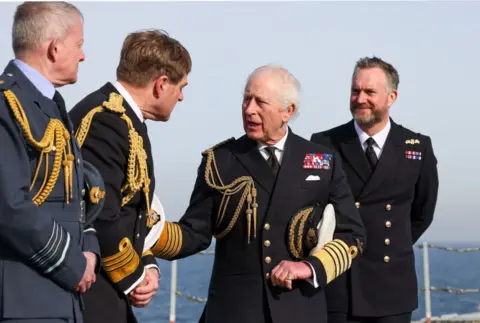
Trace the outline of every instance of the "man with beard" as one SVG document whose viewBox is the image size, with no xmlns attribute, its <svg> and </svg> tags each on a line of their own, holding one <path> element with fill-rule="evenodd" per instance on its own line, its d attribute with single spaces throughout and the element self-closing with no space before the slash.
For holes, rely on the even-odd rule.
<svg viewBox="0 0 480 323">
<path fill-rule="evenodd" d="M 346 274 L 341 276 L 326 288 L 329 323 L 362 322 L 388 323 L 393 322 L 411 322 L 411 313 L 418 307 L 417 290 L 417 280 L 415 271 L 413 245 L 432 223 L 437 198 L 438 186 L 437 161 L 433 151 L 431 139 L 427 136 L 412 131 L 394 122 L 390 117 L 390 107 L 396 101 L 399 76 L 394 66 L 376 57 L 359 59 L 356 64 L 352 79 L 350 105 L 353 120 L 330 130 L 313 134 L 311 140 L 317 143 L 334 146 L 341 154 L 345 171 L 369 238 L 368 246 L 364 253 Z"/>
<path fill-rule="evenodd" d="M 237 139 L 231 138 L 204 151 L 189 206 L 178 223 L 166 222 L 158 240 L 151 249 L 155 256 L 168 260 L 184 258 L 207 248 L 211 244 L 212 236 L 216 238 L 215 259 L 206 305 L 200 323 L 302 323 L 327 321 L 324 287 L 349 268 L 355 255 L 360 254 L 365 243 L 365 233 L 338 155 L 333 149 L 313 143 L 295 134 L 287 123 L 297 111 L 300 99 L 300 83 L 287 69 L 276 66 L 262 66 L 252 72 L 247 81 L 241 106 L 245 134 Z M 330 230 L 321 230 L 328 217 L 336 219 Z M 330 217 L 322 215 L 330 203 L 335 213 Z M 321 217 L 320 234 L 314 234 Z"/>
</svg>

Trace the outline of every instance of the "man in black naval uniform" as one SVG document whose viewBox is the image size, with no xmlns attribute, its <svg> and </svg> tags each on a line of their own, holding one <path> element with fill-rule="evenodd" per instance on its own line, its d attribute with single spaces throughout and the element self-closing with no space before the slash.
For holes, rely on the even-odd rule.
<svg viewBox="0 0 480 323">
<path fill-rule="evenodd" d="M 101 322 L 136 322 L 131 306 L 142 307 L 148 304 L 158 289 L 159 271 L 155 259 L 149 250 L 143 250 L 145 236 L 157 219 L 151 208 L 155 186 L 154 169 L 150 142 L 145 120 L 167 121 L 177 102 L 183 100 L 183 88 L 187 83 L 187 76 L 191 69 L 191 59 L 187 50 L 176 40 L 159 30 L 148 30 L 133 33 L 127 36 L 122 47 L 116 82 L 109 82 L 80 101 L 70 112 L 82 150 L 84 158 L 98 168 L 104 179 L 106 186 L 105 206 L 94 224 L 98 234 L 103 262 L 103 267 L 95 285 L 85 296 L 86 310 L 84 314 L 86 323 Z"/>
<path fill-rule="evenodd" d="M 349 267 L 365 240 L 364 230 L 337 153 L 332 149 L 311 142 L 295 134 L 288 126 L 288 122 L 297 110 L 300 97 L 300 84 L 292 74 L 282 67 L 265 66 L 257 69 L 250 75 L 245 88 L 242 109 L 245 135 L 236 140 L 232 138 L 205 151 L 188 208 L 178 223 L 165 222 L 162 233 L 152 249 L 155 256 L 165 259 L 177 259 L 189 256 L 207 248 L 211 242 L 212 236 L 216 238 L 215 261 L 208 294 L 208 300 L 201 321 L 208 323 L 307 323 L 315 319 L 326 323 L 326 307 L 323 288 Z M 323 247 L 309 253 L 301 247 L 307 235 L 313 241 L 307 251 L 315 246 L 313 232 L 300 227 L 315 228 L 316 222 L 309 216 L 314 208 L 319 216 L 327 204 L 332 204 L 336 213 L 337 230 Z M 300 234 L 291 234 L 298 230 Z"/>
<path fill-rule="evenodd" d="M 101 205 L 102 188 L 88 178 L 87 171 L 95 171 L 93 167 L 86 169 L 66 111 L 65 102 L 56 88 L 75 83 L 77 79 L 79 63 L 85 58 L 82 48 L 83 40 L 83 18 L 79 10 L 73 5 L 63 2 L 25 2 L 17 7 L 14 17 L 12 36 L 15 59 L 8 64 L 0 78 L 0 322 L 39 323 L 82 322 L 82 304 L 81 295 L 94 283 L 100 260 L 100 252 L 94 229 L 86 225 L 85 202 Z"/>
<path fill-rule="evenodd" d="M 354 120 L 326 131 L 312 135 L 311 140 L 337 149 L 342 156 L 344 169 L 355 198 L 355 205 L 359 210 L 367 231 L 369 243 L 364 255 L 354 264 L 349 272 L 329 286 L 326 291 L 329 314 L 329 323 L 362 322 L 411 322 L 411 313 L 418 307 L 417 295 L 418 291 L 414 260 L 413 246 L 432 222 L 437 198 L 438 186 L 437 161 L 433 151 L 431 139 L 427 136 L 412 131 L 394 122 L 390 117 L 390 106 L 396 101 L 399 77 L 395 67 L 377 57 L 360 59 L 355 66 L 351 85 L 350 108 Z"/>
</svg>

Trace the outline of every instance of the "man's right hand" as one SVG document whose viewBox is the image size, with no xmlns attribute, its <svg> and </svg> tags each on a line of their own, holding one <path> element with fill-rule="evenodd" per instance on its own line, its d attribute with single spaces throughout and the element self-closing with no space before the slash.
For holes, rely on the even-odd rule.
<svg viewBox="0 0 480 323">
<path fill-rule="evenodd" d="M 85 293 L 91 286 L 96 280 L 95 270 L 96 264 L 97 259 L 95 254 L 91 252 L 84 252 L 84 254 L 87 260 L 87 265 L 85 271 L 81 280 L 77 286 L 76 287 L 76 291 L 80 292 L 81 293 Z"/>
</svg>

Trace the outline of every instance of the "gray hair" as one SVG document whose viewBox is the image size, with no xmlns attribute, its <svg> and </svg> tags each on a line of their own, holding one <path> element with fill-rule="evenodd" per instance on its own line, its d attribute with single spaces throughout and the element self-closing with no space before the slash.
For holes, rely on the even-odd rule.
<svg viewBox="0 0 480 323">
<path fill-rule="evenodd" d="M 301 98 L 301 85 L 297 78 L 290 72 L 285 68 L 281 66 L 272 64 L 268 64 L 257 68 L 250 74 L 247 80 L 247 86 L 254 77 L 259 74 L 263 73 L 267 73 L 274 76 L 278 80 L 280 84 L 280 88 L 277 90 L 279 95 L 280 100 L 285 109 L 291 104 L 295 104 L 297 113 Z"/>
<path fill-rule="evenodd" d="M 380 58 L 373 56 L 372 58 L 366 57 L 359 59 L 356 63 L 353 75 L 352 77 L 354 77 L 358 71 L 362 69 L 375 68 L 380 68 L 385 74 L 387 82 L 387 91 L 395 91 L 398 89 L 399 81 L 399 75 L 396 69 L 391 64 L 384 61 Z"/>
<path fill-rule="evenodd" d="M 46 41 L 50 39 L 65 39 L 69 29 L 76 23 L 74 14 L 83 22 L 83 15 L 76 6 L 66 2 L 24 2 L 17 7 L 14 17 L 12 32 L 12 44 L 13 50 L 16 56 L 25 52 L 38 49 Z"/>
</svg>

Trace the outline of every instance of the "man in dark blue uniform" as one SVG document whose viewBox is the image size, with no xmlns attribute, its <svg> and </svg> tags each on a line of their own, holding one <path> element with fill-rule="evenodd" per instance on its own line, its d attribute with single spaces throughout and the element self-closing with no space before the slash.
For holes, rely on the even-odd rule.
<svg viewBox="0 0 480 323">
<path fill-rule="evenodd" d="M 95 184 L 95 180 L 85 178 L 83 161 L 67 115 L 64 101 L 55 88 L 76 82 L 79 62 L 85 60 L 81 46 L 83 42 L 83 28 L 82 15 L 74 6 L 67 3 L 51 3 L 33 2 L 19 5 L 14 16 L 13 33 L 13 48 L 16 58 L 10 62 L 0 77 L 0 136 L 1 140 L 0 173 L 0 322 L 38 323 L 82 322 L 81 295 L 94 283 L 99 262 L 99 248 L 94 229 L 85 225 L 85 200 L 94 204 L 100 203 L 105 189 Z"/>
<path fill-rule="evenodd" d="M 369 242 L 365 252 L 346 275 L 340 277 L 326 289 L 329 323 L 362 322 L 387 323 L 410 323 L 412 313 L 418 306 L 418 289 L 414 261 L 413 246 L 432 223 L 437 198 L 438 186 L 437 162 L 430 137 L 412 131 L 394 122 L 390 117 L 390 106 L 396 101 L 399 78 L 398 73 L 392 65 L 378 58 L 362 58 L 356 64 L 352 79 L 350 109 L 354 119 L 347 123 L 326 131 L 312 135 L 313 142 L 333 147 L 340 152 L 349 184 L 355 197 L 355 202 L 366 228 Z"/>
<path fill-rule="evenodd" d="M 200 322 L 208 323 L 290 323 L 327 322 L 324 288 L 350 267 L 352 260 L 365 243 L 364 229 L 341 165 L 341 159 L 334 149 L 315 144 L 295 134 L 288 126 L 288 122 L 297 111 L 300 98 L 300 84 L 292 74 L 282 67 L 265 66 L 253 71 L 245 87 L 242 111 L 245 134 L 237 139 L 230 139 L 205 151 L 187 211 L 178 223 L 165 222 L 161 235 L 151 249 L 155 256 L 165 259 L 178 259 L 197 253 L 210 245 L 212 237 L 216 237 L 215 261 L 210 284 L 207 303 Z M 315 208 L 318 216 L 328 204 L 333 204 L 335 224 L 323 246 L 315 242 L 315 233 L 301 228 L 315 229 L 317 222 L 310 216 Z M 305 236 L 312 238 L 309 248 L 302 247 Z"/>
</svg>

